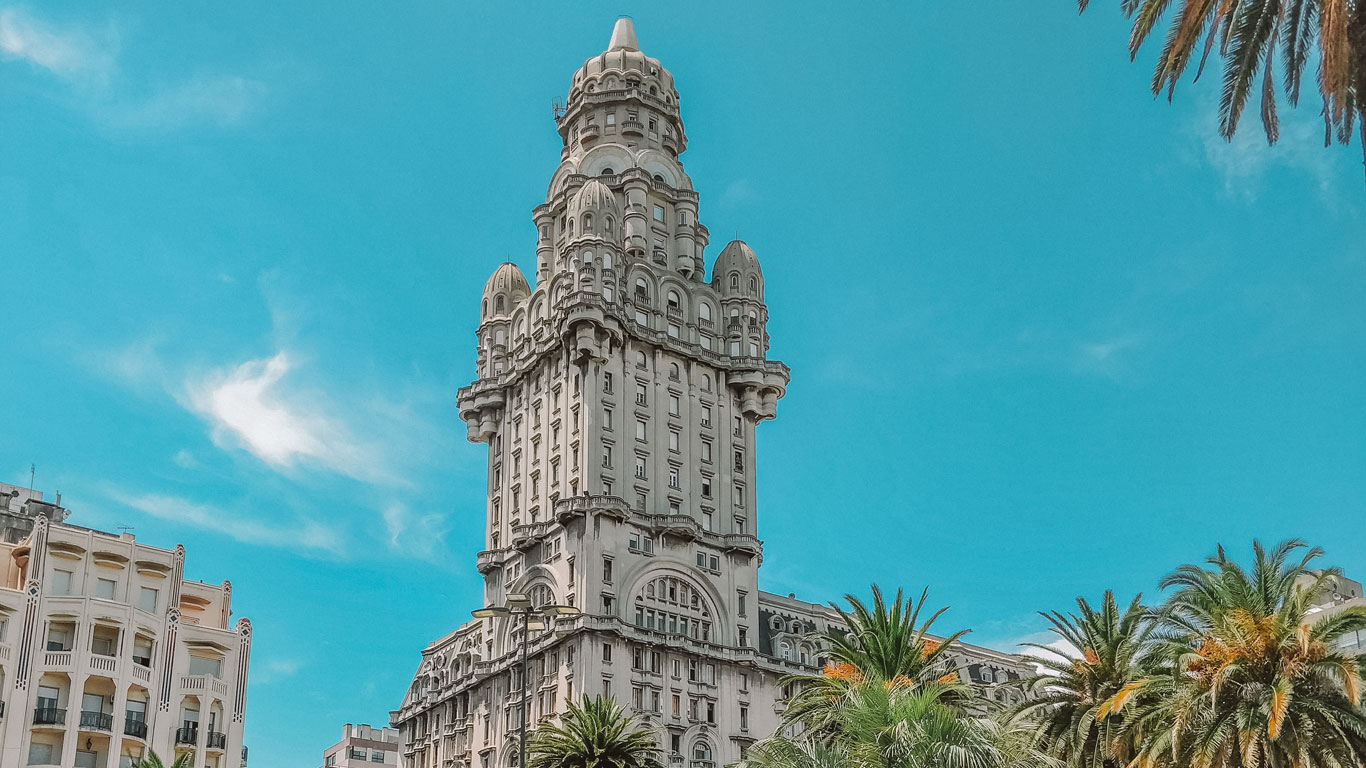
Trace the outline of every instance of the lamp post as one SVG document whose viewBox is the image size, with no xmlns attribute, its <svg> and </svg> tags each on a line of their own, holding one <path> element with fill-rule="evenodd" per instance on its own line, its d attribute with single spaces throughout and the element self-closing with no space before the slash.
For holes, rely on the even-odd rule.
<svg viewBox="0 0 1366 768">
<path fill-rule="evenodd" d="M 528 683 L 528 651 L 530 631 L 542 631 L 547 627 L 545 619 L 550 617 L 579 615 L 581 611 L 577 607 L 566 605 L 546 605 L 534 608 L 528 595 L 521 593 L 508 593 L 503 606 L 488 606 L 472 612 L 473 617 L 481 619 L 504 617 L 520 618 L 522 622 L 521 651 L 521 702 L 519 764 L 520 768 L 526 767 L 527 723 L 529 716 Z"/>
</svg>

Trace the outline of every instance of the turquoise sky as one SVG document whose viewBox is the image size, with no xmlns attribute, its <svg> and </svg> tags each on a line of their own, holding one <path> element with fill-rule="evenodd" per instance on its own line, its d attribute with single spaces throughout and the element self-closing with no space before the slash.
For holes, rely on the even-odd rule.
<svg viewBox="0 0 1366 768">
<path fill-rule="evenodd" d="M 187 547 L 189 578 L 233 581 L 235 605 L 257 628 L 246 734 L 254 768 L 316 766 L 345 721 L 382 723 L 407 686 L 421 647 L 465 619 L 482 595 L 473 559 L 482 542 L 484 447 L 466 443 L 453 396 L 473 375 L 477 303 L 485 277 L 506 257 L 534 272 L 533 206 L 541 202 L 560 149 L 549 110 L 584 59 L 604 49 L 616 14 L 633 13 L 643 49 L 674 71 L 691 142 L 684 158 L 717 250 L 738 232 L 765 266 L 774 354 L 793 368 L 777 420 L 760 427 L 759 512 L 766 589 L 823 601 L 876 583 L 930 588 L 933 602 L 952 606 L 943 628 L 973 627 L 973 641 L 1005 648 L 1043 628 L 1034 610 L 1066 607 L 1076 594 L 1152 592 L 1159 575 L 1224 543 L 1244 553 L 1253 538 L 1307 537 L 1360 579 L 1366 564 L 1366 200 L 1359 147 L 1322 149 L 1317 99 L 1285 117 L 1281 145 L 1267 149 L 1254 114 L 1235 143 L 1215 139 L 1216 77 L 1179 91 L 1174 106 L 1147 94 L 1152 51 L 1129 64 L 1118 3 L 1100 3 L 1079 19 L 1073 1 L 709 4 L 316 3 L 10 4 L 0 0 L 0 480 L 60 491 L 79 525 L 132 526 L 141 541 Z"/>
</svg>

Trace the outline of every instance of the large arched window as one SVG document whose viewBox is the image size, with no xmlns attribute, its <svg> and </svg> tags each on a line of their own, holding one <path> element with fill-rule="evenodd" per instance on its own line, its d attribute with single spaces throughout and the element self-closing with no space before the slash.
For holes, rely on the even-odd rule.
<svg viewBox="0 0 1366 768">
<path fill-rule="evenodd" d="M 696 761 L 710 762 L 712 759 L 712 751 L 710 746 L 706 741 L 700 740 L 693 745 L 692 755 L 692 759 Z"/>
<path fill-rule="evenodd" d="M 666 297 L 667 307 L 670 309 L 681 310 L 681 299 L 679 293 L 673 290 L 669 290 Z"/>
<path fill-rule="evenodd" d="M 648 300 L 649 294 L 647 283 L 643 278 L 637 278 L 635 282 L 635 293 L 638 299 L 644 300 Z"/>
<path fill-rule="evenodd" d="M 712 310 L 710 304 L 703 302 L 698 307 L 698 315 L 701 320 L 710 322 L 712 319 Z"/>
<path fill-rule="evenodd" d="M 710 642 L 712 633 L 713 617 L 712 609 L 700 588 L 682 576 L 664 575 L 650 579 L 638 592 L 633 601 L 635 626 L 646 629 L 671 634 L 680 634 L 705 642 Z"/>
<path fill-rule="evenodd" d="M 638 368 L 647 368 L 648 364 L 648 359 L 646 353 L 643 351 L 636 351 L 636 364 Z"/>
<path fill-rule="evenodd" d="M 679 381 L 681 377 L 679 364 L 671 362 L 669 368 L 669 378 L 675 381 Z"/>
<path fill-rule="evenodd" d="M 610 252 L 604 252 L 601 259 L 603 269 L 613 269 L 613 260 Z"/>
<path fill-rule="evenodd" d="M 593 260 L 593 253 L 590 249 L 589 251 L 584 251 L 582 255 L 582 262 L 584 267 L 591 267 Z"/>
</svg>

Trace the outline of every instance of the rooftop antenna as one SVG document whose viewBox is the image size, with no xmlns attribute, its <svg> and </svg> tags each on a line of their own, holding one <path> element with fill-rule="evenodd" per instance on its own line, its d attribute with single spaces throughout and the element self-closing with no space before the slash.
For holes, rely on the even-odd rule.
<svg viewBox="0 0 1366 768">
<path fill-rule="evenodd" d="M 36 464 L 31 463 L 29 490 L 31 491 L 33 490 L 36 472 Z"/>
<path fill-rule="evenodd" d="M 131 533 L 135 527 L 124 525 L 115 526 L 119 531 L 121 535 Z"/>
</svg>

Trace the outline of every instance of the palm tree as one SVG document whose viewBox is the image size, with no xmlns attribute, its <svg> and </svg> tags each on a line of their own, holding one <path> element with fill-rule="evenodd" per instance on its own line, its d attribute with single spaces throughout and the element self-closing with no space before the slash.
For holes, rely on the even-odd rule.
<svg viewBox="0 0 1366 768">
<path fill-rule="evenodd" d="M 1324 102 L 1325 146 L 1335 137 L 1342 144 L 1351 142 L 1354 120 L 1360 127 L 1366 153 L 1366 0 L 1179 0 L 1120 0 L 1123 13 L 1134 20 L 1128 47 L 1133 59 L 1166 12 L 1175 7 L 1150 85 L 1155 96 L 1165 91 L 1170 101 L 1177 82 L 1199 54 L 1195 78 L 1199 77 L 1213 49 L 1225 61 L 1219 115 L 1221 136 L 1230 140 L 1235 133 L 1253 88 L 1260 88 L 1260 113 L 1268 143 L 1274 143 L 1279 135 L 1276 96 L 1275 60 L 1280 55 L 1284 95 L 1291 107 L 1298 105 L 1302 79 L 1313 48 L 1318 47 L 1318 86 Z M 1078 0 L 1079 9 L 1085 12 L 1090 0 Z"/>
<path fill-rule="evenodd" d="M 155 751 L 149 750 L 147 756 L 143 758 L 134 764 L 133 768 L 167 768 Z M 182 754 L 171 764 L 170 768 L 189 768 L 192 764 L 192 754 L 188 752 Z"/>
<path fill-rule="evenodd" d="M 528 768 L 662 768 L 655 734 L 651 730 L 641 727 L 612 699 L 596 696 L 584 698 L 580 704 L 569 703 L 561 725 L 548 725 L 537 728 L 528 743 Z"/>
<path fill-rule="evenodd" d="M 1069 768 L 1111 768 L 1127 764 L 1134 754 L 1131 745 L 1118 737 L 1119 717 L 1107 718 L 1107 703 L 1126 686 L 1143 677 L 1141 663 L 1152 627 L 1139 594 L 1121 614 L 1112 591 L 1105 591 L 1098 611 L 1083 598 L 1077 597 L 1078 614 L 1041 613 L 1064 644 L 1064 648 L 1034 643 L 1024 643 L 1046 654 L 1038 659 L 1040 672 L 1019 682 L 1027 691 L 1026 699 L 1006 713 L 1009 722 L 1029 725 L 1033 743 L 1047 753 L 1061 759 Z"/>
<path fill-rule="evenodd" d="M 897 685 L 915 685 L 937 681 L 947 683 L 958 678 L 950 670 L 948 653 L 968 630 L 958 631 L 942 641 L 929 637 L 928 629 L 948 608 L 938 609 L 921 624 L 916 623 L 927 600 L 928 589 L 923 590 L 918 602 L 898 591 L 889 605 L 877 585 L 872 585 L 872 607 L 852 595 L 845 595 L 849 611 L 831 602 L 847 630 L 828 631 L 813 638 L 827 646 L 823 653 L 830 660 L 820 674 L 787 676 L 782 682 L 797 689 L 784 713 L 784 723 L 803 722 L 810 728 L 820 729 L 830 725 L 836 714 L 829 708 L 843 699 L 850 689 L 869 679 L 885 680 Z"/>
<path fill-rule="evenodd" d="M 776 735 L 753 745 L 740 768 L 932 768 L 1053 768 L 1057 763 L 1031 747 L 1019 732 L 988 718 L 966 716 L 945 699 L 957 687 L 933 683 L 911 685 L 871 678 L 849 686 L 839 706 L 833 727 L 823 732 L 809 731 L 794 739 Z"/>
<path fill-rule="evenodd" d="M 1329 588 L 1337 569 L 1314 571 L 1308 567 L 1323 551 L 1309 548 L 1297 562 L 1291 556 L 1308 545 L 1291 539 L 1268 551 L 1255 541 L 1252 568 L 1245 571 L 1219 548 L 1206 567 L 1186 564 L 1165 578 L 1160 586 L 1176 589 L 1156 616 L 1157 632 L 1152 653 L 1156 672 L 1128 685 L 1111 699 L 1111 712 L 1125 715 L 1121 728 L 1138 743 L 1137 763 L 1144 766 L 1175 765 L 1197 768 L 1244 768 L 1294 766 L 1298 768 L 1330 768 L 1366 764 L 1366 715 L 1361 708 L 1360 685 L 1366 656 L 1353 656 L 1334 650 L 1345 634 L 1366 629 L 1366 608 L 1348 608 L 1317 622 L 1310 611 Z"/>
</svg>

